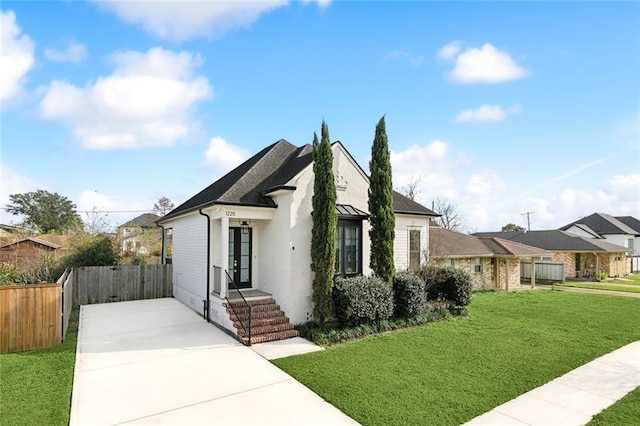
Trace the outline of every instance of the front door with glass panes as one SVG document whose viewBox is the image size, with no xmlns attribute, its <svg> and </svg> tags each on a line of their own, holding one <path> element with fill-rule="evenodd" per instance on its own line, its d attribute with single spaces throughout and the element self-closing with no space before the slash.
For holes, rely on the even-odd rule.
<svg viewBox="0 0 640 426">
<path fill-rule="evenodd" d="M 228 262 L 229 272 L 235 283 L 238 288 L 251 288 L 251 263 L 252 241 L 252 228 L 229 227 L 229 248 L 228 252 L 229 258 Z M 234 287 L 230 286 L 230 289 Z"/>
</svg>

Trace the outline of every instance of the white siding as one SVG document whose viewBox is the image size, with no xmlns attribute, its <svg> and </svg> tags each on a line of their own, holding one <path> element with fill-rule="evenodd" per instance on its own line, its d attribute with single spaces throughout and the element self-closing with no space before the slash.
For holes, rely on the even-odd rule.
<svg viewBox="0 0 640 426">
<path fill-rule="evenodd" d="M 425 263 L 426 253 L 428 253 L 428 217 L 423 216 L 400 214 L 396 214 L 395 219 L 394 263 L 394 267 L 398 271 L 409 269 L 409 230 L 420 230 L 420 248 L 422 253 L 420 261 L 423 266 Z"/>
<path fill-rule="evenodd" d="M 196 212 L 177 219 L 170 224 L 164 226 L 173 228 L 173 273 L 174 297 L 195 311 L 201 313 L 203 309 L 202 299 L 206 299 L 206 272 L 207 268 L 206 253 L 207 218 Z"/>
</svg>

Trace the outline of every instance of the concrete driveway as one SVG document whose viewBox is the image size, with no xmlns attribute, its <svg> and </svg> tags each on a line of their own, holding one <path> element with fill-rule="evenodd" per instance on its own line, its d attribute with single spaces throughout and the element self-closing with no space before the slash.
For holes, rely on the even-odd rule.
<svg viewBox="0 0 640 426">
<path fill-rule="evenodd" d="M 145 425 L 302 425 L 353 425 L 357 423 L 261 356 L 224 333 L 174 299 L 150 300 L 83 306 L 81 310 L 70 422 L 71 426 L 128 424 Z"/>
</svg>

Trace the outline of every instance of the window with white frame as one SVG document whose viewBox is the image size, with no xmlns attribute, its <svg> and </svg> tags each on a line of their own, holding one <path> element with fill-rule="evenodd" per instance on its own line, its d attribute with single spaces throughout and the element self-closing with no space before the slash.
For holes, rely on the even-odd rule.
<svg viewBox="0 0 640 426">
<path fill-rule="evenodd" d="M 478 274 L 482 273 L 482 263 L 481 258 L 474 258 L 472 262 L 472 268 L 474 273 Z"/>
</svg>

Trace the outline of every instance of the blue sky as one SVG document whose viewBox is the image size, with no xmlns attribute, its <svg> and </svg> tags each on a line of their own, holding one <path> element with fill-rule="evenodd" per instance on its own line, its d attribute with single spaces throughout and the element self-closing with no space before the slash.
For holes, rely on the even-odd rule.
<svg viewBox="0 0 640 426">
<path fill-rule="evenodd" d="M 553 229 L 594 212 L 640 216 L 640 2 L 359 2 L 353 1 L 259 2 L 22 2 L 2 1 L 0 67 L 2 207 L 10 194 L 45 189 L 69 197 L 81 212 L 97 210 L 113 227 L 147 210 L 163 195 L 180 204 L 263 147 L 283 138 L 298 146 L 311 142 L 323 119 L 328 123 L 332 140 L 340 140 L 366 171 L 377 120 L 385 114 L 392 160 L 394 186 L 400 190 L 411 181 L 419 181 L 418 200 L 429 206 L 434 198 L 444 198 L 462 214 L 467 231 L 497 230 L 508 222 L 526 226 L 525 212 L 531 212 L 531 229 Z M 14 223 L 19 219 L 0 210 L 0 223 Z"/>
</svg>

